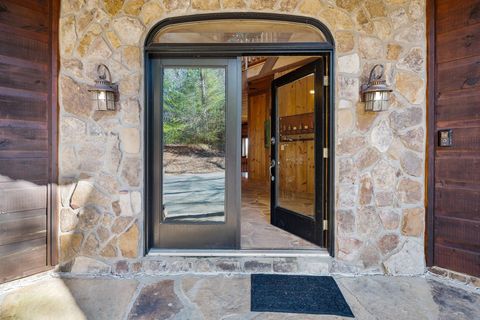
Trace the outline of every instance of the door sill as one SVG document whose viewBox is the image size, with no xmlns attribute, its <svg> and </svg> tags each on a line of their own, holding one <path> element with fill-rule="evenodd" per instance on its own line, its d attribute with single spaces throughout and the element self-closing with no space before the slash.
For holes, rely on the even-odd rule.
<svg viewBox="0 0 480 320">
<path fill-rule="evenodd" d="M 151 248 L 145 257 L 173 256 L 182 257 L 277 257 L 281 258 L 288 257 L 331 257 L 325 248 L 321 248 L 314 250 L 308 250 L 276 249 L 250 249 L 230 250 L 210 249 L 212 250 L 203 249 L 199 250 L 193 249 L 159 249 Z"/>
</svg>

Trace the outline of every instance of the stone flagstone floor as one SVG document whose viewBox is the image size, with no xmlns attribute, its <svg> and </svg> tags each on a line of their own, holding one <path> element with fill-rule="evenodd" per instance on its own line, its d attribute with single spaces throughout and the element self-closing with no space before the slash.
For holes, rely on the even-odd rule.
<svg viewBox="0 0 480 320">
<path fill-rule="evenodd" d="M 344 319 L 340 317 L 297 314 L 267 313 L 250 312 L 250 282 L 249 275 L 243 274 L 221 275 L 212 276 L 182 275 L 163 277 L 138 276 L 132 279 L 109 277 L 85 278 L 62 278 L 49 273 L 42 275 L 0 285 L 0 319 L 92 319 L 96 320 L 133 319 L 230 319 L 263 320 L 288 319 Z M 335 276 L 336 280 L 357 319 L 405 320 L 437 319 L 444 320 L 480 319 L 480 293 L 469 287 L 464 286 L 430 275 L 424 277 L 397 277 L 375 276 L 347 277 Z"/>
<path fill-rule="evenodd" d="M 242 198 L 241 221 L 241 249 L 292 249 L 305 250 L 309 249 L 318 250 L 320 247 L 295 235 L 281 229 L 270 224 L 270 195 L 268 185 L 243 179 L 242 180 Z"/>
</svg>

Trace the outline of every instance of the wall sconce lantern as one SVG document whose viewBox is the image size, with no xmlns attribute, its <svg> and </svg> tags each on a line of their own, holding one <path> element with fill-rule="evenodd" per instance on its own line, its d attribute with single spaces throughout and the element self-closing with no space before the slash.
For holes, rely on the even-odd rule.
<svg viewBox="0 0 480 320">
<path fill-rule="evenodd" d="M 393 91 L 386 85 L 386 81 L 381 79 L 384 77 L 384 66 L 380 64 L 376 64 L 372 69 L 370 73 L 368 84 L 362 85 L 361 92 L 362 99 L 365 103 L 365 111 L 370 111 L 377 112 L 384 111 L 388 110 L 389 102 L 389 93 Z M 380 69 L 379 73 L 376 73 L 376 69 Z"/>
<path fill-rule="evenodd" d="M 99 64 L 97 68 L 97 72 L 98 76 L 94 86 L 90 87 L 88 91 L 92 93 L 92 101 L 95 108 L 100 111 L 115 111 L 115 103 L 118 99 L 118 85 L 111 82 L 111 74 L 107 66 L 103 64 Z M 106 78 L 108 73 L 108 79 Z"/>
</svg>

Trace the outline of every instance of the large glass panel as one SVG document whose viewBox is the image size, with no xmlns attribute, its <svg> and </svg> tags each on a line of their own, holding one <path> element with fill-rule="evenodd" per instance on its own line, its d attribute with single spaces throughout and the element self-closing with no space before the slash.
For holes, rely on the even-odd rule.
<svg viewBox="0 0 480 320">
<path fill-rule="evenodd" d="M 309 42 L 325 42 L 326 39 L 323 33 L 315 27 L 301 23 L 266 20 L 240 19 L 225 19 L 221 20 L 213 20 L 181 23 L 165 27 L 158 32 L 154 38 L 154 43 L 276 43 Z"/>
<path fill-rule="evenodd" d="M 282 86 L 277 89 L 280 143 L 278 145 L 278 206 L 308 216 L 314 217 L 315 173 L 315 128 L 314 105 L 314 75 L 312 74 Z"/>
<path fill-rule="evenodd" d="M 202 67 L 168 67 L 164 69 L 163 80 L 163 193 L 163 219 L 167 222 L 223 222 L 225 217 L 225 142 L 226 72 L 224 68 Z"/>
</svg>

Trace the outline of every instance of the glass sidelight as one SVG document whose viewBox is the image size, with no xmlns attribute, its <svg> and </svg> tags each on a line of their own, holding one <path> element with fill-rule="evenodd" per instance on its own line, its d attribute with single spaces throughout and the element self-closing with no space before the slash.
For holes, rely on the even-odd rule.
<svg viewBox="0 0 480 320">
<path fill-rule="evenodd" d="M 156 247 L 172 249 L 200 249 L 211 248 L 222 249 L 237 248 L 239 244 L 240 184 L 240 99 L 241 93 L 239 71 L 239 59 L 163 59 L 154 61 L 154 67 L 157 72 L 153 81 L 154 91 L 154 138 L 151 142 L 154 146 L 154 172 L 155 180 L 153 196 L 155 200 L 153 207 L 156 217 L 153 236 Z"/>
<path fill-rule="evenodd" d="M 226 79 L 226 68 L 202 67 L 165 67 L 163 74 L 163 221 L 200 223 L 201 222 L 225 222 L 225 151 L 226 93 L 225 89 Z"/>
</svg>

